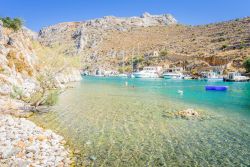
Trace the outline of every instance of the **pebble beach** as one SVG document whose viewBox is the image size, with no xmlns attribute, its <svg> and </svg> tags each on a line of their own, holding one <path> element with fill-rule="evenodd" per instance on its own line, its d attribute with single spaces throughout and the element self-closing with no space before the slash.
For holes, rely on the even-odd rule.
<svg viewBox="0 0 250 167">
<path fill-rule="evenodd" d="M 0 167 L 7 167 L 11 166 L 16 167 L 27 167 L 25 166 L 41 167 L 45 166 L 52 167 L 52 166 L 65 167 L 70 166 L 71 162 L 70 157 L 70 151 L 64 147 L 65 143 L 66 143 L 64 139 L 50 130 L 45 130 L 39 127 L 32 122 L 24 118 L 16 118 L 10 115 L 0 115 Z"/>
</svg>

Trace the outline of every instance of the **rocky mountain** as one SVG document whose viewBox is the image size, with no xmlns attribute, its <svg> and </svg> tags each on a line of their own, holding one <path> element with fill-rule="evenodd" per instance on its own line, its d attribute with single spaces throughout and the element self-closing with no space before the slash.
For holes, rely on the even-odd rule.
<svg viewBox="0 0 250 167">
<path fill-rule="evenodd" d="M 163 15 L 151 15 L 148 13 L 144 13 L 141 17 L 121 18 L 116 17 L 112 16 L 107 16 L 103 18 L 86 21 L 80 22 L 74 22 L 62 23 L 44 28 L 39 32 L 39 40 L 43 45 L 52 47 L 58 45 L 63 45 L 64 47 L 63 53 L 70 55 L 74 55 L 84 53 L 90 49 L 94 49 L 98 48 L 98 45 L 103 41 L 105 36 L 107 32 L 112 31 L 125 32 L 129 31 L 134 28 L 142 27 L 161 26 L 165 26 L 170 25 L 178 23 L 173 16 L 169 14 Z"/>
<path fill-rule="evenodd" d="M 60 46 L 60 52 L 69 56 L 77 55 L 81 57 L 81 62 L 84 68 L 89 68 L 91 71 L 97 68 L 118 70 L 124 60 L 127 66 L 131 66 L 131 62 L 132 54 L 136 62 L 138 68 L 146 65 L 181 66 L 189 70 L 199 70 L 210 69 L 217 65 L 227 70 L 240 70 L 244 59 L 250 55 L 250 31 L 250 17 L 213 24 L 197 26 L 191 26 L 178 24 L 175 18 L 169 14 L 163 15 L 151 15 L 145 12 L 141 17 L 119 18 L 111 16 L 82 22 L 74 22 L 62 23 L 44 28 L 39 32 L 38 39 L 42 45 L 54 48 Z"/>
</svg>

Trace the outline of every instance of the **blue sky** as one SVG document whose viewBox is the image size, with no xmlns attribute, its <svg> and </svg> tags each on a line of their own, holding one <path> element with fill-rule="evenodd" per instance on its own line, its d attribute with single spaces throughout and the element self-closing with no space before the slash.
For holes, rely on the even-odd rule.
<svg viewBox="0 0 250 167">
<path fill-rule="evenodd" d="M 22 17 L 25 21 L 25 25 L 33 30 L 37 31 L 43 27 L 46 26 L 61 22 L 70 21 L 79 21 L 102 17 L 107 15 L 122 16 L 138 16 L 146 11 L 152 14 L 156 14 L 171 13 L 180 23 L 193 25 L 204 24 L 228 20 L 241 17 L 250 16 L 250 0 L 0 0 L 0 16 Z"/>
</svg>

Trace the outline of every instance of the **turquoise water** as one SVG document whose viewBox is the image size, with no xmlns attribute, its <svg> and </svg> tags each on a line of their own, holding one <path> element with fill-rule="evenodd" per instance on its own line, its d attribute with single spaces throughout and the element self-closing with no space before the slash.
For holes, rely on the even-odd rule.
<svg viewBox="0 0 250 167">
<path fill-rule="evenodd" d="M 179 80 L 157 79 L 139 79 L 113 78 L 99 78 L 91 77 L 84 80 L 83 83 L 89 83 L 93 82 L 99 84 L 107 84 L 117 86 L 125 86 L 125 82 L 127 82 L 129 87 L 135 86 L 135 88 L 146 93 L 157 94 L 168 97 L 172 98 L 195 105 L 200 105 L 218 110 L 227 111 L 225 112 L 231 111 L 237 114 L 245 114 L 246 116 L 250 116 L 250 82 L 212 82 L 192 80 Z M 205 88 L 206 85 L 221 85 L 229 87 L 228 91 L 206 91 Z M 182 90 L 184 92 L 183 95 L 178 94 L 178 90 Z"/>
<path fill-rule="evenodd" d="M 140 79 L 102 78 L 86 77 L 79 84 L 60 95 L 58 104 L 51 108 L 51 112 L 44 114 L 36 114 L 31 119 L 40 125 L 53 130 L 64 136 L 71 146 L 79 151 L 76 155 L 76 166 L 250 166 L 250 83 L 234 83 L 212 82 L 189 80 Z M 193 108 L 205 119 L 185 119 L 170 117 L 166 117 L 166 114 L 184 110 L 188 108 Z M 225 85 L 229 86 L 229 91 L 223 92 L 205 91 L 204 85 Z M 183 95 L 179 94 L 177 90 L 183 90 Z"/>
</svg>

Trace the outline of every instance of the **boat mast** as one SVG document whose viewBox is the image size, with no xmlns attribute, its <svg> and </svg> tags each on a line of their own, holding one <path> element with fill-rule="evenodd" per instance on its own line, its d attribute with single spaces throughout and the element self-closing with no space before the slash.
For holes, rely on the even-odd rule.
<svg viewBox="0 0 250 167">
<path fill-rule="evenodd" d="M 139 52 L 140 54 L 139 48 L 139 46 L 140 48 L 139 43 L 137 43 L 137 61 L 139 58 Z M 137 67 L 138 67 L 138 66 L 137 65 Z"/>
<path fill-rule="evenodd" d="M 132 54 L 132 64 L 131 62 L 132 66 L 132 74 L 134 71 L 134 66 L 133 61 L 134 53 L 134 49 L 133 47 Z"/>
<path fill-rule="evenodd" d="M 124 73 L 124 57 L 125 51 L 123 51 L 123 66 L 122 64 L 123 68 L 123 75 Z"/>
</svg>

